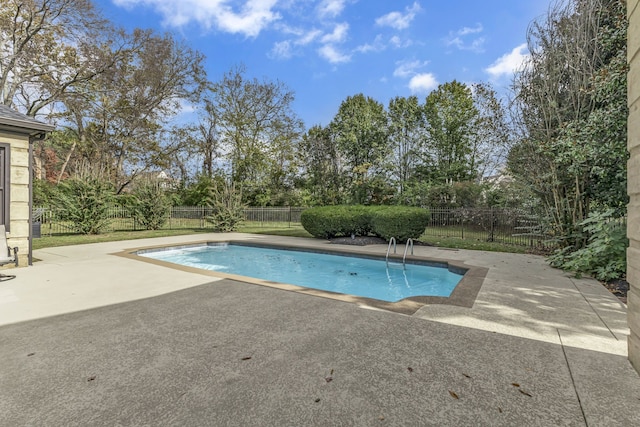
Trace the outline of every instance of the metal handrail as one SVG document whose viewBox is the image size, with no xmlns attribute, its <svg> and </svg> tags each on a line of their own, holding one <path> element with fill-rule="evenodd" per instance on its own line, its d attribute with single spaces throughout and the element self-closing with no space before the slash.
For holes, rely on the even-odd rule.
<svg viewBox="0 0 640 427">
<path fill-rule="evenodd" d="M 388 266 L 388 259 L 392 243 L 393 244 L 394 252 L 395 255 L 396 251 L 396 239 L 393 237 L 391 237 L 389 241 L 388 248 L 386 254 L 386 262 Z"/>
<path fill-rule="evenodd" d="M 405 264 L 405 260 L 409 246 L 411 247 L 411 254 L 413 257 L 413 253 L 414 243 L 412 238 L 409 238 L 406 243 L 403 258 L 403 265 Z"/>
</svg>

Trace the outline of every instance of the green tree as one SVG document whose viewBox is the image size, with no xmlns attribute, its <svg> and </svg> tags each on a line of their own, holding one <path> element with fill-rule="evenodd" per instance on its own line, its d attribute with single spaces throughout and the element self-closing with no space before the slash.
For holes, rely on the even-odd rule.
<svg viewBox="0 0 640 427">
<path fill-rule="evenodd" d="M 303 137 L 299 147 L 298 157 L 306 187 L 312 194 L 314 204 L 325 205 L 333 205 L 342 203 L 345 198 L 342 189 L 342 179 L 340 171 L 340 159 L 336 145 L 329 128 L 316 125 L 309 129 Z"/>
<path fill-rule="evenodd" d="M 218 129 L 218 135 L 227 154 L 226 159 L 230 165 L 232 180 L 237 183 L 250 183 L 280 187 L 286 183 L 296 168 L 294 160 L 295 146 L 302 134 L 303 124 L 292 109 L 294 94 L 281 82 L 263 81 L 245 78 L 246 69 L 243 65 L 226 72 L 221 80 L 212 84 L 207 100 L 207 113 Z"/>
<path fill-rule="evenodd" d="M 471 89 L 467 86 L 454 80 L 441 85 L 427 96 L 424 108 L 426 123 L 427 140 L 423 158 L 427 168 L 426 175 L 427 179 L 439 184 L 473 180 L 478 179 L 478 172 L 472 156 L 475 141 L 474 126 L 478 116 L 478 111 L 475 107 Z"/>
<path fill-rule="evenodd" d="M 495 174 L 503 168 L 507 158 L 508 152 L 513 142 L 513 131 L 507 108 L 503 104 L 491 85 L 486 83 L 471 84 L 473 100 L 477 113 L 472 124 L 471 152 L 470 161 L 471 169 L 476 170 L 479 178 Z"/>
<path fill-rule="evenodd" d="M 368 191 L 369 186 L 368 181 L 377 176 L 383 175 L 387 166 L 385 162 L 390 150 L 387 140 L 387 117 L 383 105 L 373 99 L 359 94 L 352 97 L 348 97 L 342 102 L 336 115 L 330 125 L 332 137 L 336 142 L 340 154 L 344 161 L 345 174 L 349 182 L 352 193 L 356 203 L 367 203 L 370 195 Z"/>
<path fill-rule="evenodd" d="M 522 133 L 521 140 L 508 155 L 511 173 L 537 196 L 554 233 L 563 244 L 575 250 L 587 244 L 589 234 L 584 225 L 592 209 L 604 210 L 609 209 L 618 217 L 623 213 L 626 202 L 626 119 L 628 114 L 626 100 L 626 2 L 619 0 L 568 0 L 554 6 L 544 18 L 533 23 L 528 35 L 530 58 L 524 68 L 516 77 L 514 84 L 518 117 Z"/>
<path fill-rule="evenodd" d="M 199 174 L 184 186 L 179 193 L 177 204 L 185 206 L 206 206 L 209 201 L 211 189 L 217 185 L 224 183 L 224 178 L 220 176 L 209 177 L 205 174 Z"/>
<path fill-rule="evenodd" d="M 424 109 L 420 105 L 417 97 L 412 96 L 407 98 L 401 97 L 396 97 L 391 100 L 388 107 L 389 129 L 388 133 L 389 143 L 393 150 L 392 176 L 399 193 L 403 194 L 406 184 L 414 174 L 420 160 L 419 154 L 425 138 L 425 130 Z"/>
</svg>

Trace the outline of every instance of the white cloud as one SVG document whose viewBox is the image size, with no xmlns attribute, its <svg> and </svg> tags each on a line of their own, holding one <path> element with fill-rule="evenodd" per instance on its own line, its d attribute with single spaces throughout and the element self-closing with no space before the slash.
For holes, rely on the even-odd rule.
<svg viewBox="0 0 640 427">
<path fill-rule="evenodd" d="M 448 46 L 454 46 L 461 50 L 466 50 L 480 53 L 484 51 L 483 46 L 485 41 L 484 37 L 479 37 L 474 39 L 470 42 L 465 42 L 465 36 L 482 33 L 484 27 L 479 23 L 474 27 L 464 27 L 454 32 L 450 32 L 449 35 L 445 40 L 445 44 Z"/>
<path fill-rule="evenodd" d="M 302 29 L 298 27 L 290 25 L 289 23 L 281 21 L 278 22 L 274 24 L 274 29 L 284 34 L 291 34 L 296 36 L 300 36 L 306 32 Z"/>
<path fill-rule="evenodd" d="M 414 18 L 417 12 L 421 11 L 420 5 L 415 1 L 412 6 L 405 8 L 405 13 L 394 11 L 380 17 L 375 20 L 376 25 L 381 26 L 388 26 L 395 29 L 401 30 L 409 27 Z"/>
<path fill-rule="evenodd" d="M 309 31 L 305 34 L 301 35 L 301 37 L 297 39 L 295 43 L 298 45 L 306 45 L 312 42 L 318 38 L 322 33 L 322 31 L 314 29 Z"/>
<path fill-rule="evenodd" d="M 349 31 L 349 24 L 345 22 L 331 24 L 333 27 L 330 32 L 326 33 L 320 29 L 314 28 L 306 29 L 279 23 L 275 28 L 281 32 L 291 36 L 287 39 L 275 43 L 267 56 L 276 59 L 287 59 L 302 54 L 303 48 L 312 45 L 317 45 L 316 50 L 320 57 L 333 64 L 343 63 L 351 60 L 351 54 L 338 47 L 346 41 Z"/>
<path fill-rule="evenodd" d="M 479 33 L 483 31 L 483 26 L 479 23 L 474 27 L 463 27 L 462 29 L 458 30 L 457 34 L 460 36 L 466 36 L 464 35 Z"/>
<path fill-rule="evenodd" d="M 413 93 L 425 93 L 435 89 L 438 85 L 437 79 L 435 77 L 432 73 L 421 73 L 413 76 L 409 82 L 408 86 Z"/>
<path fill-rule="evenodd" d="M 390 38 L 390 43 L 396 47 L 400 47 L 402 44 L 402 43 L 401 39 L 397 36 L 396 37 L 395 35 Z"/>
<path fill-rule="evenodd" d="M 399 49 L 408 47 L 412 45 L 413 41 L 409 39 L 403 40 L 396 35 L 392 36 L 386 41 L 384 40 L 382 35 L 378 34 L 375 38 L 373 42 L 369 43 L 365 43 L 355 48 L 355 51 L 363 53 L 374 52 L 381 52 L 385 50 L 389 47 Z"/>
<path fill-rule="evenodd" d="M 447 46 L 455 45 L 458 49 L 462 50 L 471 51 L 476 53 L 480 53 L 484 52 L 484 47 L 485 39 L 484 37 L 480 37 L 473 40 L 469 43 L 465 43 L 460 37 L 456 37 L 451 39 L 446 42 Z"/>
<path fill-rule="evenodd" d="M 362 53 L 373 52 L 378 52 L 382 51 L 386 49 L 386 45 L 382 39 L 382 35 L 378 34 L 374 40 L 371 44 L 366 43 L 357 47 L 355 50 Z"/>
<path fill-rule="evenodd" d="M 328 45 L 321 46 L 318 50 L 319 55 L 324 58 L 330 62 L 335 64 L 338 63 L 350 62 L 351 56 L 340 52 L 332 45 Z"/>
<path fill-rule="evenodd" d="M 292 54 L 291 49 L 291 42 L 287 40 L 283 41 L 274 43 L 274 45 L 268 56 L 275 59 L 286 59 L 291 58 Z"/>
<path fill-rule="evenodd" d="M 321 18 L 328 17 L 335 17 L 340 15 L 345 6 L 346 0 L 322 0 L 318 7 L 317 6 L 318 13 Z"/>
<path fill-rule="evenodd" d="M 333 64 L 346 62 L 350 61 L 351 55 L 340 52 L 335 45 L 342 43 L 346 40 L 349 27 L 348 23 L 340 23 L 335 25 L 333 32 L 326 34 L 320 38 L 320 42 L 322 45 L 318 50 L 319 55 Z"/>
<path fill-rule="evenodd" d="M 165 24 L 174 27 L 180 27 L 196 21 L 205 29 L 215 28 L 221 31 L 236 34 L 243 34 L 248 37 L 255 37 L 272 23 L 280 19 L 280 15 L 273 10 L 279 0 L 245 0 L 238 12 L 230 0 L 113 0 L 116 5 L 126 7 L 141 5 L 150 6 L 163 16 Z"/>
<path fill-rule="evenodd" d="M 413 41 L 409 39 L 403 41 L 401 38 L 396 35 L 395 35 L 390 38 L 389 43 L 395 48 L 405 48 L 410 46 L 413 45 Z"/>
<path fill-rule="evenodd" d="M 315 29 L 305 32 L 297 29 L 289 28 L 287 32 L 299 37 L 291 39 L 275 42 L 272 49 L 268 54 L 268 57 L 275 59 L 289 59 L 297 53 L 295 47 L 300 46 L 306 46 L 312 43 L 318 39 L 318 37 L 322 35 L 322 31 Z"/>
<path fill-rule="evenodd" d="M 433 73 L 423 72 L 418 71 L 430 63 L 428 61 L 412 60 L 396 61 L 396 67 L 392 76 L 405 79 L 410 77 L 408 86 L 412 93 L 419 93 L 428 92 L 438 86 L 438 81 Z"/>
<path fill-rule="evenodd" d="M 284 34 L 291 35 L 295 37 L 288 40 L 292 43 L 299 46 L 303 46 L 309 44 L 314 41 L 324 33 L 320 30 L 316 29 L 309 30 L 280 24 L 274 27 L 277 30 Z"/>
<path fill-rule="evenodd" d="M 427 65 L 429 61 L 412 60 L 414 61 L 400 61 L 396 62 L 397 66 L 393 73 L 394 77 L 406 78 L 418 74 L 417 70 Z"/>
<path fill-rule="evenodd" d="M 332 33 L 327 34 L 322 37 L 321 42 L 324 43 L 340 43 L 344 41 L 346 37 L 349 27 L 348 23 L 341 23 L 336 25 Z"/>
<path fill-rule="evenodd" d="M 466 50 L 470 50 L 474 52 L 480 53 L 484 52 L 484 45 L 485 39 L 483 37 L 473 40 L 471 44 L 466 46 L 465 48 Z"/>
<path fill-rule="evenodd" d="M 484 70 L 495 79 L 499 78 L 503 76 L 512 74 L 522 68 L 529 56 L 530 55 L 526 52 L 527 48 L 527 44 L 521 44 L 513 49 L 511 52 L 504 55 L 497 59 L 492 65 Z"/>
</svg>

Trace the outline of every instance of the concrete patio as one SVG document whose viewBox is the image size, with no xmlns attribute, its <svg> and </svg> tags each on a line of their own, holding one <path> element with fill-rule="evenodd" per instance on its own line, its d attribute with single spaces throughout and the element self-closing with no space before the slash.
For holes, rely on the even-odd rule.
<svg viewBox="0 0 640 427">
<path fill-rule="evenodd" d="M 574 278 L 548 267 L 539 256 L 415 247 L 416 256 L 454 260 L 489 269 L 472 308 L 430 303 L 409 316 L 351 303 L 173 269 L 113 255 L 129 248 L 187 243 L 191 241 L 239 239 L 336 248 L 325 241 L 241 234 L 211 234 L 96 244 L 35 250 L 35 266 L 15 270 L 16 279 L 0 283 L 0 425 L 14 426 L 29 425 L 305 425 L 552 425 L 625 426 L 640 425 L 640 379 L 626 359 L 626 307 L 595 280 Z M 357 249 L 384 255 L 387 246 L 375 245 Z"/>
</svg>

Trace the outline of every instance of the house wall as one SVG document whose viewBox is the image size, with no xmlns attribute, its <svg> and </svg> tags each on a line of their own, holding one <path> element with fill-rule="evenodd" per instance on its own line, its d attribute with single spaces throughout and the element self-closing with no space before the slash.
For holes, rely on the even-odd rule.
<svg viewBox="0 0 640 427">
<path fill-rule="evenodd" d="M 628 235 L 630 243 L 627 253 L 627 279 L 630 285 L 630 289 L 628 293 L 628 322 L 630 330 L 630 335 L 628 341 L 629 359 L 636 370 L 640 373 L 640 13 L 639 0 L 627 0 L 627 11 L 629 18 L 628 43 L 628 59 L 630 67 L 628 78 L 628 101 L 629 109 L 628 132 L 628 148 L 630 155 L 628 163 L 628 193 L 630 197 L 628 208 Z"/>
<path fill-rule="evenodd" d="M 29 136 L 0 131 L 0 143 L 8 143 L 10 147 L 10 186 L 9 190 L 10 204 L 9 208 L 10 212 L 10 229 L 8 242 L 11 247 L 18 246 L 19 266 L 28 266 L 29 240 L 29 233 L 30 229 L 29 216 Z"/>
</svg>

